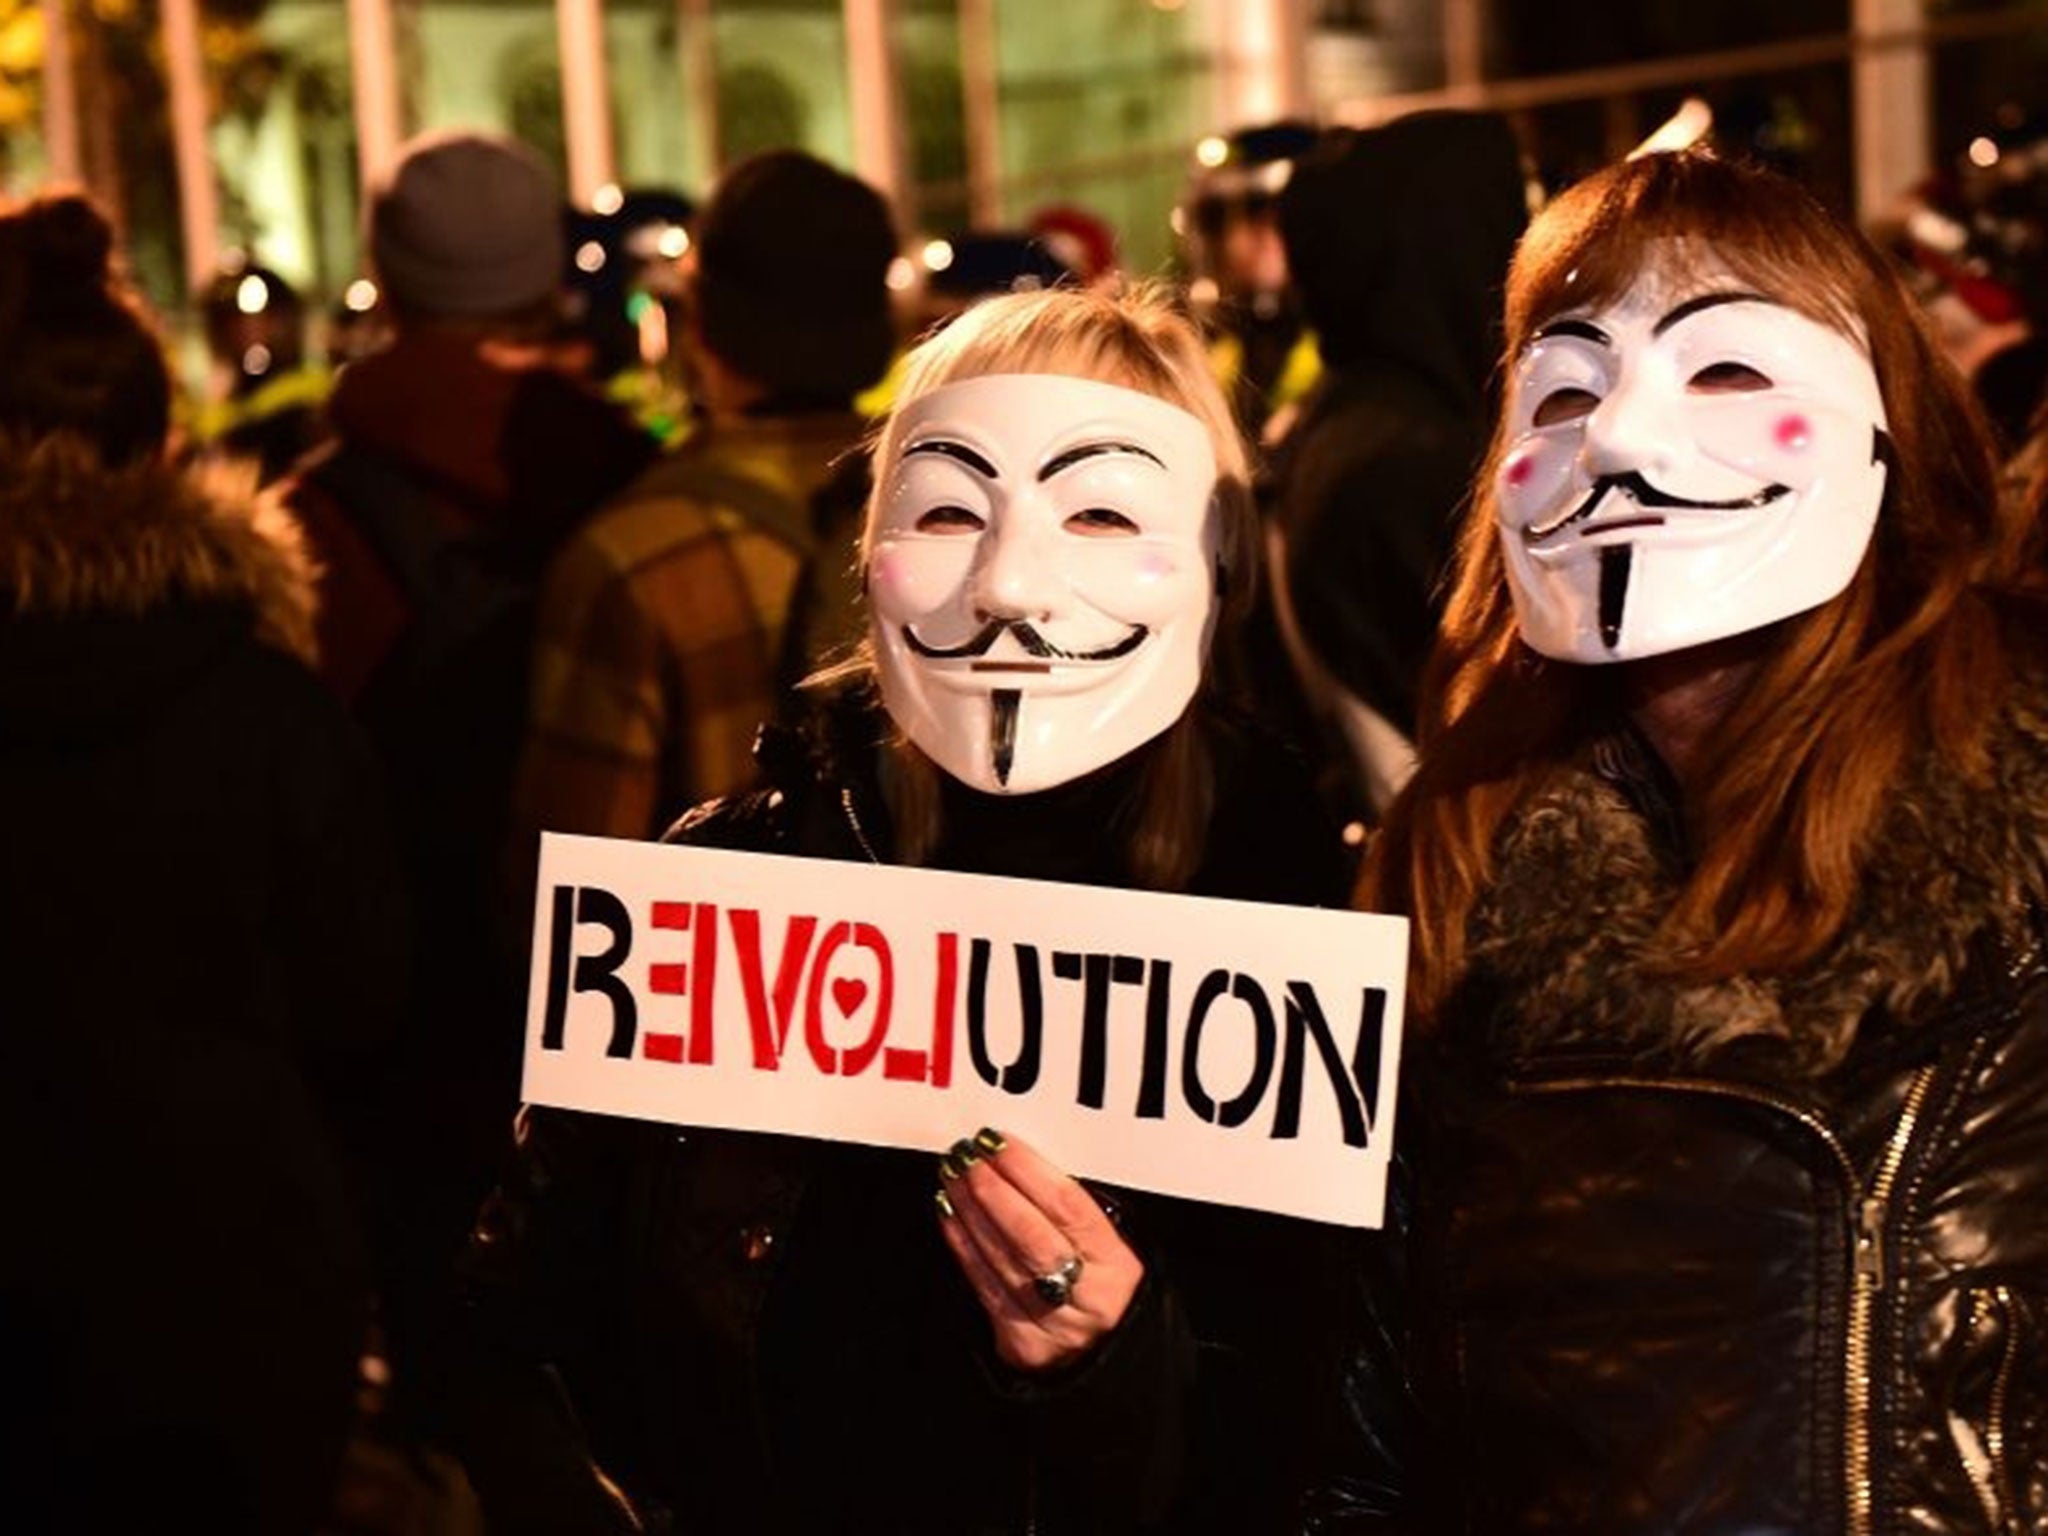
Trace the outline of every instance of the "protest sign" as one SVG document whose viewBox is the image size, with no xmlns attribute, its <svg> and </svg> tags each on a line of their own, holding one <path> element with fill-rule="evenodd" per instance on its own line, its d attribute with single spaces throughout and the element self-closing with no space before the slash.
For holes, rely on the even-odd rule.
<svg viewBox="0 0 2048 1536">
<path fill-rule="evenodd" d="M 541 858 L 524 1088 L 528 1102 L 686 1125 L 754 1130 L 936 1151 L 985 1124 L 1024 1137 L 1069 1172 L 1135 1188 L 1361 1227 L 1380 1223 L 1392 1140 L 1407 923 L 1389 917 L 911 869 L 549 834 Z"/>
</svg>

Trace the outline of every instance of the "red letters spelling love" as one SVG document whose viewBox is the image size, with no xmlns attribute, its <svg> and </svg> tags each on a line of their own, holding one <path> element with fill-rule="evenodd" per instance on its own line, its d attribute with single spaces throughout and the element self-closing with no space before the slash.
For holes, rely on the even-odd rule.
<svg viewBox="0 0 2048 1536">
<path fill-rule="evenodd" d="M 654 901 L 645 916 L 644 943 L 661 957 L 647 960 L 647 993 L 687 1001 L 686 1033 L 641 1029 L 635 992 L 620 975 L 637 947 L 633 915 L 621 898 L 601 886 L 561 884 L 552 889 L 541 1049 L 566 1052 L 571 994 L 598 993 L 611 1007 L 608 1056 L 661 1063 L 708 1066 L 716 1060 L 715 999 L 718 987 L 738 984 L 744 999 L 751 1066 L 762 1073 L 784 1071 L 800 1020 L 801 1059 L 821 1075 L 855 1078 L 879 1068 L 882 1078 L 945 1090 L 953 1080 L 956 1035 L 964 1018 L 968 1060 L 981 1081 L 1015 1095 L 1038 1089 L 1051 981 L 1053 1027 L 1070 1024 L 1081 1031 L 1075 1102 L 1095 1110 L 1105 1107 L 1113 992 L 1138 988 L 1143 1000 L 1142 1066 L 1134 1110 L 1140 1119 L 1165 1118 L 1172 1076 L 1181 1102 L 1199 1119 L 1228 1129 L 1248 1125 L 1270 1099 L 1269 1135 L 1298 1137 L 1310 1046 L 1335 1099 L 1345 1144 L 1365 1147 L 1378 1097 L 1386 991 L 1362 987 L 1357 1031 L 1347 1060 L 1313 985 L 1291 978 L 1272 989 L 1249 973 L 1210 968 L 1189 988 L 1176 985 L 1173 962 L 1123 954 L 1057 951 L 1011 942 L 1021 1039 L 1012 1061 L 994 1061 L 988 1020 L 995 942 L 946 930 L 934 935 L 936 985 L 928 1008 L 906 1012 L 896 996 L 894 950 L 882 927 L 873 922 L 793 914 L 771 933 L 759 910 L 700 902 Z M 1252 1068 L 1243 1086 L 1221 1102 L 1204 1085 L 1201 1043 L 1228 1017 L 1227 998 L 1252 1031 Z M 846 1048 L 831 1045 L 827 1028 L 856 1017 L 871 1008 L 865 1036 Z M 842 951 L 864 952 L 877 980 L 833 973 Z M 601 929 L 609 941 L 598 953 L 576 954 L 579 928 Z"/>
</svg>

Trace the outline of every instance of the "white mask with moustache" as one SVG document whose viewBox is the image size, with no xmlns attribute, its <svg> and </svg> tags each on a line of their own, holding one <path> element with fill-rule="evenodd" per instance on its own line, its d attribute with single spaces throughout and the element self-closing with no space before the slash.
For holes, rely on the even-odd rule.
<svg viewBox="0 0 2048 1536">
<path fill-rule="evenodd" d="M 1538 653 L 1568 662 L 1601 663 L 1658 655 L 1750 631 L 1819 606 L 1847 588 L 1869 545 L 1886 485 L 1885 408 L 1865 345 L 1704 263 L 1681 263 L 1668 247 L 1618 302 L 1550 319 L 1516 361 L 1508 412 L 1508 440 L 1493 487 L 1508 578 L 1523 638 Z"/>
<path fill-rule="evenodd" d="M 949 774 L 984 793 L 1026 794 L 1076 779 L 1154 739 L 1182 716 L 1200 684 L 1217 609 L 1216 454 L 1202 420 L 1147 393 L 1061 374 L 981 376 L 939 388 L 905 408 L 894 425 L 895 459 L 884 467 L 871 517 L 867 577 L 872 633 L 885 706 L 912 742 Z"/>
</svg>

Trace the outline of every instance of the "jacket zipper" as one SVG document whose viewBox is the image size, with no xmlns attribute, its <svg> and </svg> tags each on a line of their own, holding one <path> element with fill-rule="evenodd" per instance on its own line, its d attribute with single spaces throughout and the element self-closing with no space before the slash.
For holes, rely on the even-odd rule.
<svg viewBox="0 0 2048 1536">
<path fill-rule="evenodd" d="M 2012 1376 L 2017 1356 L 2015 1301 L 2009 1286 L 1998 1285 L 1986 1292 L 1970 1292 L 1974 1322 L 1976 1297 L 1987 1294 L 1997 1306 L 2004 1334 L 1999 1367 L 1995 1374 L 1982 1445 L 1982 1461 L 1966 1456 L 1963 1461 L 1994 1532 L 2017 1531 L 2017 1491 L 2006 1469 L 2005 1430 Z"/>
<path fill-rule="evenodd" d="M 853 791 L 850 786 L 841 786 L 840 799 L 845 818 L 857 842 L 870 862 L 879 866 L 882 862 L 868 838 L 856 809 Z"/>
<path fill-rule="evenodd" d="M 1877 1306 L 1887 1278 L 1885 1240 L 1891 1195 L 1934 1080 L 1937 1066 L 1931 1062 L 1915 1071 L 1870 1188 L 1861 1203 L 1846 1359 L 1847 1416 L 1846 1420 L 1847 1462 L 1846 1469 L 1850 1536 L 1868 1536 L 1874 1527 L 1875 1479 L 1872 1441 L 1870 1368 Z"/>
<path fill-rule="evenodd" d="M 1889 1218 L 1889 1201 L 1935 1077 L 1936 1064 L 1930 1063 L 1916 1070 L 1870 1185 L 1866 1190 L 1838 1134 L 1816 1113 L 1787 1098 L 1741 1084 L 1645 1077 L 1608 1077 L 1560 1080 L 1510 1086 L 1515 1093 L 1587 1091 L 1612 1088 L 1677 1092 L 1749 1102 L 1775 1110 L 1811 1130 L 1831 1152 L 1849 1190 L 1859 1195 L 1851 1234 L 1854 1258 L 1850 1311 L 1844 1338 L 1845 1429 L 1844 1466 L 1848 1536 L 1871 1536 L 1874 1526 L 1874 1475 L 1870 1421 L 1871 1395 L 1870 1369 L 1877 1305 L 1885 1279 L 1884 1237 Z"/>
</svg>

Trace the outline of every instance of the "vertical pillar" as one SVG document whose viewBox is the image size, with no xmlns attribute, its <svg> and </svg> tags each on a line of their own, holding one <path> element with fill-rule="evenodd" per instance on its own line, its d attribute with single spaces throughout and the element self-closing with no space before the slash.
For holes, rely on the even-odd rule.
<svg viewBox="0 0 2048 1536">
<path fill-rule="evenodd" d="M 856 171 L 891 200 L 905 224 L 913 221 L 897 63 L 892 34 L 893 5 L 890 0 L 843 0 Z"/>
<path fill-rule="evenodd" d="M 218 266 L 218 196 L 209 149 L 204 68 L 197 0 L 163 0 L 162 23 L 171 124 L 178 183 L 188 293 L 199 293 Z"/>
<path fill-rule="evenodd" d="M 347 0 L 353 109 L 357 143 L 359 181 L 366 191 L 389 169 L 396 157 L 403 133 L 397 54 L 391 0 Z"/>
<path fill-rule="evenodd" d="M 984 228 L 999 226 L 1003 222 L 999 65 L 995 0 L 959 0 L 958 17 L 969 212 L 971 223 Z"/>
<path fill-rule="evenodd" d="M 49 180 L 77 184 L 84 174 L 76 74 L 72 55 L 69 11 L 66 0 L 40 0 L 45 39 L 43 77 L 43 133 Z"/>
<path fill-rule="evenodd" d="M 1483 55 L 1486 15 L 1486 0 L 1441 0 L 1447 95 L 1462 103 L 1477 103 L 1483 79 Z"/>
<path fill-rule="evenodd" d="M 1220 25 L 1218 127 L 1228 129 L 1290 117 L 1307 117 L 1314 113 L 1307 68 L 1308 19 L 1305 0 L 1221 0 L 1216 9 Z"/>
<path fill-rule="evenodd" d="M 700 198 L 717 178 L 723 164 L 722 136 L 719 123 L 715 36 L 711 0 L 678 0 L 678 33 L 685 106 L 689 121 L 689 184 Z"/>
<path fill-rule="evenodd" d="M 615 182 L 616 175 L 602 9 L 602 0 L 556 0 L 570 197 L 578 207 L 590 208 L 599 189 Z"/>
<path fill-rule="evenodd" d="M 1854 0 L 1852 74 L 1857 218 L 1867 222 L 1889 211 L 1900 195 L 1929 172 L 1932 152 L 1931 91 L 1926 43 L 1920 35 L 1904 41 L 1894 34 L 1918 33 L 1924 22 L 1922 0 Z"/>
</svg>

